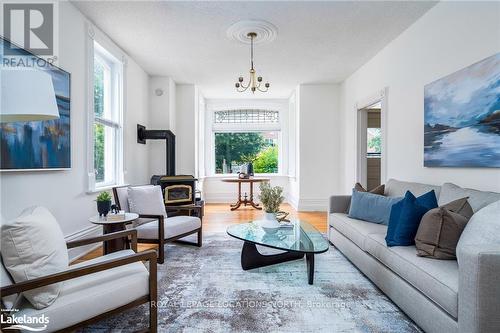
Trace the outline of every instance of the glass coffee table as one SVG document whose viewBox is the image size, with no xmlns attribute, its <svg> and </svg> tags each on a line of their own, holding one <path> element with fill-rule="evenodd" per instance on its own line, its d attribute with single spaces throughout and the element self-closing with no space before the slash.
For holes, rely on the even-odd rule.
<svg viewBox="0 0 500 333">
<path fill-rule="evenodd" d="M 243 270 L 247 270 L 251 269 L 280 263 L 293 260 L 301 259 L 306 255 L 306 263 L 308 274 L 308 283 L 313 285 L 314 273 L 314 254 L 326 252 L 329 248 L 329 243 L 317 229 L 305 221 L 295 220 L 293 228 L 287 227 L 279 228 L 277 232 L 273 234 L 266 233 L 259 225 L 257 221 L 246 223 L 233 225 L 227 228 L 227 233 L 231 236 L 244 241 L 241 256 L 241 265 Z M 258 252 L 256 245 L 267 247 L 284 251 L 284 253 L 265 255 Z"/>
</svg>

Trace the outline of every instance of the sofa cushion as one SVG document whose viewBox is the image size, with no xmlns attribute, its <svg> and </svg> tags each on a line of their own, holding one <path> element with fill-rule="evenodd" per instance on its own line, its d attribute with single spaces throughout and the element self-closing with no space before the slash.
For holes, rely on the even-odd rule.
<svg viewBox="0 0 500 333">
<path fill-rule="evenodd" d="M 18 218 L 2 224 L 1 229 L 1 252 L 3 263 L 15 282 L 22 282 L 62 271 L 68 268 L 68 256 L 66 244 L 63 234 L 55 218 L 45 207 L 31 207 L 24 210 Z M 38 310 L 50 305 L 55 301 L 59 293 L 62 283 L 57 283 L 22 293 Z"/>
<path fill-rule="evenodd" d="M 198 217 L 188 216 L 176 216 L 174 217 L 166 218 L 164 221 L 164 229 L 165 239 L 173 237 L 192 231 L 201 227 L 201 221 Z M 154 221 L 142 224 L 136 227 L 137 232 L 140 239 L 158 239 L 158 220 L 154 220 Z"/>
<path fill-rule="evenodd" d="M 143 263 L 137 262 L 65 281 L 62 287 L 58 298 L 49 306 L 41 310 L 37 310 L 27 302 L 22 302 L 16 316 L 39 316 L 44 315 L 50 319 L 46 331 L 56 331 L 91 318 L 129 303 L 136 299 L 149 294 L 149 273 Z M 133 254 L 133 250 L 125 250 L 116 252 L 71 266 L 70 268 L 84 267 L 88 265 Z"/>
<path fill-rule="evenodd" d="M 411 182 L 406 182 L 393 179 L 389 179 L 385 185 L 385 195 L 390 196 L 403 197 L 407 191 L 411 191 L 415 196 L 420 196 L 432 190 L 435 190 L 436 197 L 440 197 L 440 187 L 438 186 L 426 184 Z"/>
<path fill-rule="evenodd" d="M 360 249 L 365 250 L 364 242 L 367 235 L 373 233 L 381 233 L 385 234 L 387 230 L 387 226 L 381 224 L 377 224 L 351 218 L 348 217 L 347 214 L 339 213 L 330 214 L 329 222 L 332 227 L 339 232 L 356 244 Z"/>
<path fill-rule="evenodd" d="M 461 187 L 452 183 L 444 183 L 441 190 L 441 194 L 439 198 L 439 205 L 441 206 L 446 204 L 450 202 L 464 197 L 468 197 L 468 201 L 474 212 L 475 213 L 484 207 L 496 201 L 500 201 L 500 193 L 483 191 L 465 188 L 461 188 Z"/>
<path fill-rule="evenodd" d="M 457 319 L 458 303 L 458 265 L 456 260 L 448 260 L 444 261 L 420 257 L 416 256 L 416 250 L 415 246 L 392 247 L 388 248 L 385 244 L 384 234 L 369 234 L 366 238 L 365 243 L 366 251 L 376 258 L 387 267 L 425 295 L 442 308 L 453 317 Z"/>
<path fill-rule="evenodd" d="M 401 200 L 401 198 L 387 197 L 366 192 L 360 192 L 353 189 L 352 194 L 351 203 L 349 211 L 349 217 L 375 223 L 387 225 L 388 223 L 392 205 Z"/>
<path fill-rule="evenodd" d="M 457 245 L 457 258 L 460 263 L 460 254 L 467 246 L 490 245 L 496 245 L 500 250 L 500 201 L 497 201 L 485 207 L 475 214 L 474 214 L 465 227 L 461 235 Z"/>
</svg>

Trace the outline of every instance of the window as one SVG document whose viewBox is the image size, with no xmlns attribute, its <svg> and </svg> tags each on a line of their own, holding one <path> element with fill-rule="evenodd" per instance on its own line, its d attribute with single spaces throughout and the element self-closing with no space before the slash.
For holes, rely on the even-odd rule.
<svg viewBox="0 0 500 333">
<path fill-rule="evenodd" d="M 215 111 L 213 121 L 215 174 L 233 174 L 244 170 L 247 163 L 252 162 L 255 173 L 266 173 L 275 174 L 279 172 L 280 141 L 281 135 L 279 113 L 278 111 L 247 109 L 234 110 Z"/>
<path fill-rule="evenodd" d="M 381 129 L 379 128 L 367 128 L 367 153 L 368 157 L 380 157 L 381 153 Z"/>
<path fill-rule="evenodd" d="M 122 154 L 122 139 L 123 135 L 122 116 L 122 95 L 121 91 L 122 85 L 122 70 L 123 64 L 114 57 L 100 45 L 94 41 L 93 74 L 93 120 L 92 124 L 93 140 L 93 176 L 91 189 L 95 190 L 101 188 L 116 185 L 122 183 L 122 171 L 123 167 Z"/>
</svg>

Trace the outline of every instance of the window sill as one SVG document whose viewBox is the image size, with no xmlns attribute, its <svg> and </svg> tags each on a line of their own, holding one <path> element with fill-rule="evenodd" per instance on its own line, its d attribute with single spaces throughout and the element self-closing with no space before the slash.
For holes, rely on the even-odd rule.
<svg viewBox="0 0 500 333">
<path fill-rule="evenodd" d="M 212 175 L 201 177 L 198 178 L 202 179 L 211 179 L 230 178 L 238 178 L 238 175 L 236 174 L 214 174 L 216 175 Z M 267 173 L 269 174 L 255 174 L 254 177 L 259 177 L 274 178 L 285 177 L 289 177 L 291 176 L 280 174 L 274 174 Z"/>
<path fill-rule="evenodd" d="M 100 187 L 97 187 L 91 190 L 89 190 L 88 189 L 87 194 L 92 194 L 99 193 L 104 191 L 108 191 L 115 187 L 120 186 L 127 186 L 130 184 L 111 184 L 113 185 L 108 185 Z"/>
</svg>

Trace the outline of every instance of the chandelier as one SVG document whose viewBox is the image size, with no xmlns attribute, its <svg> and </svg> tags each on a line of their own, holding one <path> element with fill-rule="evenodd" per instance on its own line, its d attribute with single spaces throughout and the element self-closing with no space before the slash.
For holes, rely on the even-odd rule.
<svg viewBox="0 0 500 333">
<path fill-rule="evenodd" d="M 245 86 L 244 82 L 243 84 L 244 78 L 240 76 L 237 83 L 234 84 L 238 92 L 243 92 L 250 88 L 253 94 L 257 90 L 261 92 L 267 92 L 270 86 L 268 82 L 262 86 L 262 77 L 260 76 L 256 77 L 256 72 L 254 68 L 253 53 L 253 44 L 254 40 L 257 36 L 257 33 L 253 32 L 249 32 L 247 35 L 248 38 L 250 38 L 251 50 L 251 65 L 249 81 Z"/>
</svg>

